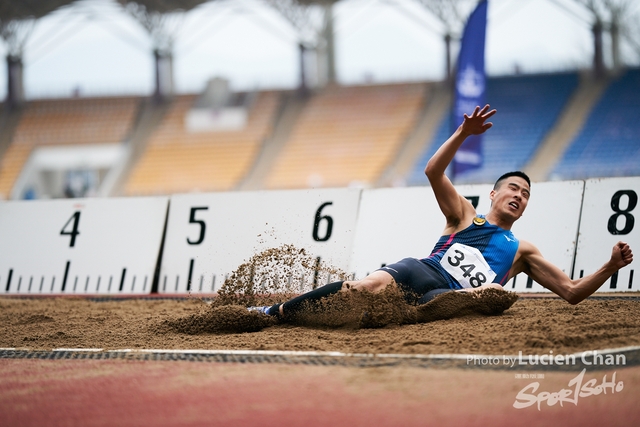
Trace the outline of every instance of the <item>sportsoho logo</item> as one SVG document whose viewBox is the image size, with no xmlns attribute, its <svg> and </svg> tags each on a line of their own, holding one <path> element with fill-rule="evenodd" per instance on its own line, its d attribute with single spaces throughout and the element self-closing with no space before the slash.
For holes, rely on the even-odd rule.
<svg viewBox="0 0 640 427">
<path fill-rule="evenodd" d="M 539 411 L 541 410 L 541 403 L 546 402 L 548 406 L 553 406 L 559 403 L 562 407 L 564 403 L 573 404 L 577 406 L 580 398 L 585 398 L 602 394 L 613 394 L 621 392 L 624 387 L 623 381 L 616 381 L 616 372 L 613 373 L 610 381 L 607 380 L 607 375 L 605 374 L 600 382 L 595 378 L 590 379 L 585 382 L 586 367 L 575 377 L 568 382 L 567 387 L 555 392 L 544 391 L 538 392 L 540 386 L 540 382 L 533 382 L 526 386 L 517 395 L 513 407 L 517 409 L 521 409 L 529 407 L 536 404 Z"/>
<path fill-rule="evenodd" d="M 545 401 L 547 406 L 570 404 L 577 405 L 581 399 L 602 394 L 614 394 L 622 392 L 624 385 L 623 381 L 617 381 L 617 371 L 610 374 L 605 374 L 601 378 L 586 378 L 586 367 L 581 372 L 569 381 L 566 388 L 555 391 L 540 391 L 540 382 L 534 381 L 524 387 L 517 394 L 512 407 L 522 409 L 535 405 L 540 410 Z M 574 366 L 578 364 L 583 366 L 604 367 L 622 366 L 626 365 L 626 356 L 622 354 L 601 353 L 597 351 L 586 351 L 575 354 L 554 354 L 551 350 L 548 354 L 538 355 L 523 355 L 521 351 L 517 356 L 481 356 L 471 355 L 467 356 L 467 365 L 495 366 L 500 365 L 510 368 L 523 367 L 536 367 L 543 368 L 549 366 Z M 536 378 L 536 374 L 531 375 L 515 375 L 519 378 Z M 545 376 L 537 374 L 537 378 Z"/>
</svg>

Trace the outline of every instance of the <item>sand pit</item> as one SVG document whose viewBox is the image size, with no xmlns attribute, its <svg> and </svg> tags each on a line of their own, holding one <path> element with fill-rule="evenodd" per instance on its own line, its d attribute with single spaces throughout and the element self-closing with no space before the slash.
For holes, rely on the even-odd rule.
<svg viewBox="0 0 640 427">
<path fill-rule="evenodd" d="M 31 299 L 1 298 L 0 303 L 0 317 L 3 327 L 0 331 L 0 347 L 39 349 L 68 348 L 101 348 L 110 349 L 133 348 L 196 349 L 307 350 L 367 353 L 398 353 L 421 354 L 448 353 L 514 354 L 518 352 L 545 353 L 551 350 L 565 353 L 606 348 L 640 345 L 640 301 L 628 299 L 603 300 L 590 298 L 575 307 L 555 298 L 521 298 L 510 308 L 500 315 L 488 315 L 472 312 L 445 320 L 405 324 L 391 323 L 383 327 L 363 328 L 348 324 L 340 326 L 316 326 L 293 324 L 267 324 L 257 332 L 232 333 L 212 325 L 208 331 L 199 321 L 213 320 L 210 305 L 198 299 L 162 299 L 95 301 L 79 298 L 43 298 Z M 182 322 L 190 318 L 196 321 L 191 330 L 180 331 L 168 325 Z M 257 322 L 265 316 L 245 312 Z M 239 312 L 243 308 L 230 306 L 227 310 Z"/>
<path fill-rule="evenodd" d="M 350 290 L 333 295 L 299 316 L 283 322 L 268 316 L 246 310 L 245 306 L 283 301 L 315 284 L 313 278 L 319 277 L 318 270 L 337 279 L 344 278 L 344 273 L 318 263 L 303 251 L 290 246 L 284 246 L 257 255 L 239 267 L 221 289 L 219 296 L 211 299 L 154 297 L 141 299 L 60 297 L 0 298 L 0 347 L 49 350 L 54 348 L 157 349 L 273 350 L 334 351 L 349 353 L 388 353 L 411 354 L 456 353 L 505 354 L 559 352 L 565 353 L 606 348 L 640 345 L 640 302 L 635 298 L 606 299 L 593 297 L 574 307 L 558 298 L 518 298 L 514 293 L 490 288 L 477 295 L 454 293 L 442 294 L 423 306 L 409 305 L 394 286 L 378 294 Z"/>
</svg>

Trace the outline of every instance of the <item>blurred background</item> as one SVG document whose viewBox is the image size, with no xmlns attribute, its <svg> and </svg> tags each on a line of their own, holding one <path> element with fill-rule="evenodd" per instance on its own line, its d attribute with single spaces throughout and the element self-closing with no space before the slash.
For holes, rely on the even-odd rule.
<svg viewBox="0 0 640 427">
<path fill-rule="evenodd" d="M 0 98 L 0 199 L 160 195 L 190 192 L 336 187 L 377 187 L 429 185 L 422 171 L 427 160 L 451 132 L 452 84 L 463 27 L 477 0 L 80 0 L 0 1 L 0 45 L 6 65 L 0 68 Z M 614 176 L 640 176 L 640 2 L 630 0 L 489 0 L 486 47 L 487 101 L 499 111 L 483 141 L 484 161 L 480 168 L 454 178 L 456 183 L 488 183 L 507 170 L 524 169 L 534 181 L 567 180 Z"/>
</svg>

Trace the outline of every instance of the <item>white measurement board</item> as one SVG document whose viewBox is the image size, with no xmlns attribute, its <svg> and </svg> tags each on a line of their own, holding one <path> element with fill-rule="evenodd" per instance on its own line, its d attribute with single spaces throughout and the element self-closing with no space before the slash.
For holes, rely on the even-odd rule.
<svg viewBox="0 0 640 427">
<path fill-rule="evenodd" d="M 620 270 L 598 290 L 602 292 L 640 291 L 640 278 L 636 273 L 640 249 L 640 207 L 638 198 L 640 194 L 640 176 L 632 178 L 618 178 L 596 179 L 586 181 L 585 193 L 576 260 L 575 273 L 576 278 L 594 272 L 610 259 L 613 246 L 619 241 L 627 242 L 635 254 L 634 262 Z"/>
<path fill-rule="evenodd" d="M 290 245 L 303 249 L 311 256 L 346 271 L 349 263 L 361 191 L 356 189 L 324 189 L 320 190 L 302 190 L 192 194 L 176 195 L 171 198 L 170 209 L 158 292 L 163 293 L 210 293 L 218 291 L 228 276 L 251 257 L 267 249 Z M 320 285 L 326 279 L 320 278 Z"/>
<path fill-rule="evenodd" d="M 423 258 L 428 256 L 445 228 L 445 219 L 439 208 L 431 187 L 411 187 L 409 188 L 394 188 L 367 190 L 363 191 L 350 269 L 360 279 L 384 265 L 394 263 L 406 257 Z M 462 186 L 456 187 L 462 194 L 471 198 L 473 203 L 478 203 L 477 208 L 479 212 L 487 212 L 489 205 L 488 194 L 492 186 Z"/>
<path fill-rule="evenodd" d="M 159 253 L 169 198 L 153 198 L 75 199 L 40 201 L 12 201 L 0 203 L 0 294 L 150 294 Z"/>
<path fill-rule="evenodd" d="M 518 238 L 532 243 L 539 249 L 544 258 L 550 261 L 568 275 L 572 275 L 578 229 L 580 221 L 582 200 L 584 189 L 584 181 L 565 181 L 563 182 L 552 182 L 532 183 L 531 190 L 531 196 L 526 210 L 521 218 L 514 224 L 512 231 Z M 537 283 L 532 281 L 526 274 L 521 273 L 505 285 L 505 289 L 520 292 L 551 292 Z"/>
<path fill-rule="evenodd" d="M 412 187 L 414 188 L 368 190 L 363 193 L 350 271 L 355 271 L 356 277 L 361 278 L 384 265 L 396 262 L 406 257 L 427 258 L 442 233 L 445 225 L 445 220 L 430 187 Z M 519 239 L 530 241 L 540 249 L 543 255 L 569 275 L 572 267 L 579 220 L 583 186 L 583 181 L 568 181 L 564 182 L 533 183 L 531 199 L 523 217 L 514 224 L 513 232 Z M 478 213 L 485 214 L 489 211 L 492 185 L 460 185 L 455 188 L 473 203 Z M 541 286 L 531 281 L 525 274 L 520 274 L 506 284 L 505 289 L 521 292 L 545 290 Z"/>
</svg>

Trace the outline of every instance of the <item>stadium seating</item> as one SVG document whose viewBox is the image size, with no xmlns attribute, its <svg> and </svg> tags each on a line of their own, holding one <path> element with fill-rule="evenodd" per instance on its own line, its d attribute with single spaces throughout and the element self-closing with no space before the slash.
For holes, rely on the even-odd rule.
<svg viewBox="0 0 640 427">
<path fill-rule="evenodd" d="M 424 169 L 428 160 L 430 159 L 439 147 L 451 134 L 450 123 L 450 116 L 445 113 L 445 117 L 440 124 L 434 135 L 432 142 L 428 145 L 426 150 L 416 163 L 406 180 L 408 185 L 423 185 L 428 183 L 427 179 L 424 173 Z"/>
<path fill-rule="evenodd" d="M 550 175 L 550 179 L 580 179 L 596 177 L 631 176 L 640 176 L 640 122 L 639 118 L 640 106 L 640 69 L 631 69 L 612 82 L 607 90 L 588 118 L 585 126 L 567 150 Z"/>
<path fill-rule="evenodd" d="M 329 86 L 311 97 L 303 107 L 278 157 L 274 159 L 261 187 L 267 189 L 360 186 L 373 186 L 394 160 L 407 137 L 412 132 L 428 101 L 430 82 L 360 86 Z M 190 132 L 185 125 L 185 116 L 197 101 L 197 94 L 176 96 L 158 127 L 152 132 L 145 149 L 124 184 L 124 195 L 155 195 L 197 191 L 221 191 L 236 190 L 257 162 L 266 161 L 259 155 L 264 143 L 268 143 L 282 106 L 284 91 L 257 92 L 249 104 L 247 125 L 241 130 Z M 523 168 L 557 120 L 578 85 L 578 72 L 489 78 L 487 90 L 487 101 L 500 112 L 492 118 L 495 126 L 484 137 L 484 163 L 482 168 L 454 179 L 456 183 L 492 183 L 501 172 Z M 122 97 L 48 99 L 29 101 L 22 111 L 11 142 L 0 159 L 0 198 L 11 198 L 11 191 L 35 148 L 126 142 L 134 132 L 143 97 Z M 640 69 L 631 69 L 614 79 L 591 113 L 585 125 L 549 175 L 550 179 L 580 179 L 599 177 L 640 175 L 640 122 L 637 118 L 640 107 Z M 445 116 L 405 181 L 410 185 L 428 185 L 423 172 L 426 162 L 450 134 L 449 115 Z"/>
<path fill-rule="evenodd" d="M 140 97 L 105 97 L 97 98 L 49 99 L 30 101 L 25 107 L 11 143 L 0 161 L 0 197 L 9 198 L 15 181 L 26 163 L 33 149 L 40 147 L 46 147 L 106 143 L 119 143 L 125 140 L 134 123 L 135 115 L 140 101 Z"/>
<path fill-rule="evenodd" d="M 276 92 L 261 92 L 250 106 L 246 128 L 238 130 L 189 132 L 185 125 L 185 116 L 196 100 L 196 95 L 185 95 L 177 96 L 165 119 L 152 135 L 146 149 L 137 165 L 135 165 L 125 188 L 126 195 L 150 195 L 197 191 L 222 191 L 234 189 L 252 166 L 263 141 L 270 134 L 281 96 Z"/>
<path fill-rule="evenodd" d="M 530 158 L 546 134 L 554 124 L 570 96 L 577 87 L 579 78 L 577 73 L 551 74 L 501 77 L 488 79 L 486 100 L 499 111 L 491 120 L 494 124 L 493 128 L 484 135 L 483 144 L 484 162 L 481 168 L 455 178 L 455 183 L 492 183 L 502 172 L 521 169 Z M 428 143 L 422 156 L 416 163 L 407 181 L 411 185 L 421 185 L 426 183 L 423 172 L 426 162 L 451 133 L 450 119 L 447 115 L 436 133 L 434 140 Z"/>
<path fill-rule="evenodd" d="M 310 100 L 306 106 L 266 181 L 266 188 L 342 187 L 352 185 L 372 185 L 394 157 L 400 145 L 414 125 L 425 97 L 425 83 L 370 86 L 354 86 L 350 87 L 330 86 Z"/>
</svg>

